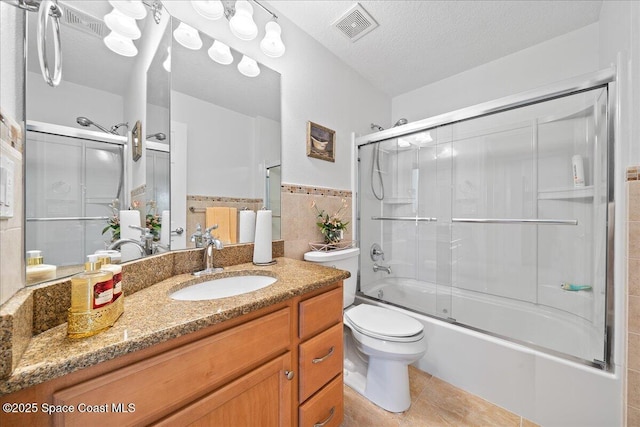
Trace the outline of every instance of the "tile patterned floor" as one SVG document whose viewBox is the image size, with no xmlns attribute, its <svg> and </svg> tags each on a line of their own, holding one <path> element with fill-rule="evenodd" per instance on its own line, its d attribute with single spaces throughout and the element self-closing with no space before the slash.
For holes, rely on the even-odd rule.
<svg viewBox="0 0 640 427">
<path fill-rule="evenodd" d="M 341 427 L 433 427 L 447 426 L 464 427 L 468 426 L 489 427 L 505 426 L 520 427 L 534 427 L 538 425 L 476 396 L 455 387 L 439 379 L 410 366 L 410 381 L 412 405 L 408 411 L 398 414 L 389 413 L 376 406 L 345 385 L 345 401 L 344 420 Z"/>
</svg>

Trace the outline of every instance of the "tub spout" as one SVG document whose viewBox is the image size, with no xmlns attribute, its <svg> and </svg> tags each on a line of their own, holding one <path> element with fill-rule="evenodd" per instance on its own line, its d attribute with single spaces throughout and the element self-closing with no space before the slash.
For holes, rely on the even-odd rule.
<svg viewBox="0 0 640 427">
<path fill-rule="evenodd" d="M 389 266 L 385 266 L 379 265 L 376 263 L 374 263 L 373 267 L 373 271 L 375 272 L 382 271 L 388 272 L 386 273 L 391 274 L 391 267 Z"/>
</svg>

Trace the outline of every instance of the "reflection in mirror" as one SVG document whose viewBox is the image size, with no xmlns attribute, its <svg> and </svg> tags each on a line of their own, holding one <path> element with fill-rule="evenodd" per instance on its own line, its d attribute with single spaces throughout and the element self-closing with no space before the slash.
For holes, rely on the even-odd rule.
<svg viewBox="0 0 640 427">
<path fill-rule="evenodd" d="M 240 243 L 239 238 L 246 219 L 251 222 L 251 215 L 239 215 L 244 208 L 254 211 L 266 207 L 273 211 L 273 239 L 280 239 L 280 148 L 281 144 L 280 93 L 280 74 L 258 63 L 260 74 L 254 78 L 240 73 L 237 67 L 243 57 L 242 53 L 232 50 L 233 62 L 227 66 L 216 62 L 207 54 L 215 41 L 201 32 L 202 46 L 199 50 L 187 49 L 174 40 L 171 51 L 172 58 L 171 73 L 172 86 L 171 99 L 172 142 L 172 218 L 178 209 L 174 202 L 186 202 L 186 224 L 173 223 L 174 227 L 185 227 L 186 245 L 193 247 L 189 239 L 196 231 L 197 223 L 204 229 L 216 223 L 220 227 L 213 234 L 227 243 Z M 182 194 L 173 189 L 174 181 L 186 180 Z M 186 150 L 184 164 L 175 161 L 180 155 L 180 150 Z M 177 28 L 181 21 L 172 18 L 172 29 Z"/>
<path fill-rule="evenodd" d="M 35 36 L 37 14 L 27 13 L 27 56 L 26 103 L 27 133 L 25 147 L 25 230 L 25 250 L 42 250 L 43 262 L 57 266 L 58 278 L 81 271 L 86 255 L 106 248 L 121 236 L 118 218 L 113 214 L 132 205 L 132 181 L 132 161 L 128 141 L 133 123 L 142 117 L 135 108 L 148 89 L 138 84 L 147 80 L 144 63 L 158 44 L 152 41 L 159 31 L 151 13 L 136 22 L 143 36 L 135 42 L 139 54 L 133 57 L 120 56 L 107 48 L 103 39 L 110 33 L 102 18 L 113 9 L 107 1 L 59 1 L 65 17 L 61 22 L 61 39 L 63 63 L 62 82 L 55 89 L 47 85 L 40 74 Z M 38 279 L 27 276 L 28 284 L 37 283 Z M 168 73 L 164 72 L 164 81 L 168 83 Z"/>
</svg>

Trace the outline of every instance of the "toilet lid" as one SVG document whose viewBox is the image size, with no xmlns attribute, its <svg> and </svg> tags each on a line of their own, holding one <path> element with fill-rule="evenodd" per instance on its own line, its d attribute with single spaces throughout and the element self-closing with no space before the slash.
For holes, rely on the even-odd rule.
<svg viewBox="0 0 640 427">
<path fill-rule="evenodd" d="M 345 316 L 356 329 L 363 334 L 382 339 L 387 338 L 397 338 L 412 337 L 419 334 L 423 331 L 423 324 L 411 317 L 393 310 L 366 304 L 361 304 L 346 311 Z"/>
</svg>

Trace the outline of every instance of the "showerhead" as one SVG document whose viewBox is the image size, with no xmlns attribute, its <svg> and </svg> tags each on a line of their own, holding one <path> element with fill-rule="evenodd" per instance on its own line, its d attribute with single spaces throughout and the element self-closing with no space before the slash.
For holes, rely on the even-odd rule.
<svg viewBox="0 0 640 427">
<path fill-rule="evenodd" d="M 80 125 L 84 127 L 88 127 L 92 125 L 96 127 L 102 131 L 111 134 L 116 134 L 116 132 L 109 130 L 102 126 L 94 122 L 86 117 L 81 116 L 76 118 L 76 122 Z"/>
<path fill-rule="evenodd" d="M 146 139 L 150 139 L 154 138 L 158 140 L 159 141 L 164 141 L 166 138 L 166 134 L 161 132 L 153 134 L 150 135 L 147 135 Z"/>
<path fill-rule="evenodd" d="M 81 116 L 76 118 L 77 123 L 84 127 L 89 127 L 89 126 L 94 123 L 89 119 Z"/>
<path fill-rule="evenodd" d="M 395 127 L 407 124 L 408 122 L 409 121 L 405 118 L 401 118 L 392 126 Z"/>
<path fill-rule="evenodd" d="M 370 126 L 372 130 L 375 130 L 380 131 L 384 130 L 384 128 L 376 124 L 372 123 L 371 122 L 371 126 Z"/>
</svg>

